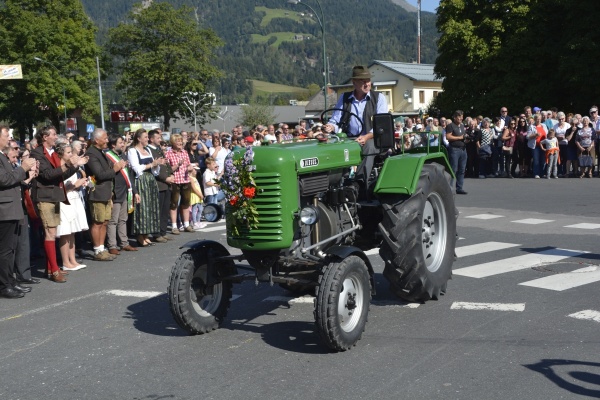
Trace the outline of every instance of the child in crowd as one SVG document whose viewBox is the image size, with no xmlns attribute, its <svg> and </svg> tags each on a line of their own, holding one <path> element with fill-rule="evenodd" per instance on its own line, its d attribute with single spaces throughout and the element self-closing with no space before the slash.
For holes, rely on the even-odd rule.
<svg viewBox="0 0 600 400">
<path fill-rule="evenodd" d="M 545 152 L 547 168 L 547 172 L 546 179 L 554 178 L 558 178 L 557 171 L 557 165 L 560 160 L 559 156 L 559 152 L 558 139 L 556 138 L 555 129 L 550 129 L 548 133 L 546 138 L 540 142 L 540 146 Z"/>
<path fill-rule="evenodd" d="M 207 204 L 216 204 L 225 198 L 224 193 L 220 190 L 219 185 L 214 181 L 221 177 L 223 173 L 218 173 L 218 165 L 215 159 L 211 157 L 207 157 L 205 161 L 207 169 L 204 173 L 203 178 L 203 182 L 204 192 L 206 199 Z"/>
<path fill-rule="evenodd" d="M 191 194 L 190 198 L 191 210 L 190 223 L 196 232 L 207 226 L 207 223 L 201 222 L 203 206 L 203 202 L 204 196 L 203 196 L 201 188 L 197 179 L 197 169 L 195 168 L 189 173 L 191 188 Z"/>
</svg>

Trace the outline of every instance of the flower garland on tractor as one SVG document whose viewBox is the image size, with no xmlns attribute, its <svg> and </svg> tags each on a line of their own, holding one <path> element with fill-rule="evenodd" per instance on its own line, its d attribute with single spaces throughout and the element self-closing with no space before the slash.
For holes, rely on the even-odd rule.
<svg viewBox="0 0 600 400">
<path fill-rule="evenodd" d="M 253 198 L 256 196 L 257 190 L 255 183 L 251 175 L 252 165 L 254 154 L 252 147 L 247 147 L 243 157 L 233 159 L 234 152 L 230 153 L 225 160 L 224 169 L 224 173 L 217 183 L 223 191 L 228 202 L 226 219 L 228 231 L 232 232 L 236 236 L 240 236 L 239 227 L 246 226 L 248 229 L 257 228 L 258 224 L 258 213 L 256 207 L 253 202 Z"/>
</svg>

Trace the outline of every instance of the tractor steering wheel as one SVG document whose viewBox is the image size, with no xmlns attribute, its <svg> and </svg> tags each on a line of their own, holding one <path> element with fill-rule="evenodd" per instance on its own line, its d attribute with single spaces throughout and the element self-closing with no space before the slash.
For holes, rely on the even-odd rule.
<svg viewBox="0 0 600 400">
<path fill-rule="evenodd" d="M 349 114 L 351 118 L 353 116 L 359 122 L 360 126 L 360 131 L 361 133 L 364 129 L 364 125 L 360 117 L 354 113 L 343 109 L 337 108 L 329 108 L 331 109 L 324 110 L 320 116 L 321 122 L 324 126 L 327 122 L 325 120 L 326 113 L 330 111 L 339 111 L 342 113 L 342 117 L 345 114 Z M 343 132 L 346 133 L 347 135 L 347 132 Z"/>
</svg>

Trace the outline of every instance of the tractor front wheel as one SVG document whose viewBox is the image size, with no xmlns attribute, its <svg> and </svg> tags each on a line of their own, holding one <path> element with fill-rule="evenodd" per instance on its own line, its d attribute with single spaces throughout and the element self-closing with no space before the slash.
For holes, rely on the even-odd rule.
<svg viewBox="0 0 600 400">
<path fill-rule="evenodd" d="M 316 296 L 314 314 L 318 334 L 329 348 L 336 351 L 344 351 L 350 349 L 361 337 L 367 321 L 371 297 L 370 279 L 368 269 L 365 263 L 360 257 L 350 256 L 344 259 L 332 262 L 324 267 L 322 273 L 319 277 L 319 285 L 316 290 Z"/>
<path fill-rule="evenodd" d="M 230 304 L 232 293 L 232 284 L 229 280 L 210 285 L 206 283 L 211 281 L 208 275 L 208 255 L 205 249 L 200 250 L 188 250 L 179 257 L 172 269 L 168 290 L 168 295 L 171 313 L 179 326 L 192 334 L 202 334 L 217 329 L 227 314 Z"/>
</svg>

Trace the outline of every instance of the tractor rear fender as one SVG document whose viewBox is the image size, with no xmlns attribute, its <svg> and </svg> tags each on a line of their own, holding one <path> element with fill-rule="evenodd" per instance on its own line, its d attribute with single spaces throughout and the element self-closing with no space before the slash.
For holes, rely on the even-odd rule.
<svg viewBox="0 0 600 400">
<path fill-rule="evenodd" d="M 204 253 L 206 257 L 206 261 L 208 262 L 209 272 L 206 278 L 207 280 L 211 276 L 220 276 L 235 275 L 237 271 L 235 264 L 232 260 L 218 260 L 219 257 L 223 257 L 231 255 L 229 252 L 221 243 L 211 240 L 193 240 L 184 244 L 179 248 L 186 249 L 190 249 L 193 253 L 200 252 Z"/>
<path fill-rule="evenodd" d="M 410 195 L 415 192 L 421 173 L 422 168 L 424 164 L 435 163 L 442 165 L 445 169 L 453 178 L 455 177 L 447 157 L 443 152 L 436 152 L 434 153 L 406 153 L 386 159 L 375 186 L 374 193 L 383 194 L 405 194 Z"/>
<path fill-rule="evenodd" d="M 352 246 L 343 246 L 337 245 L 329 248 L 325 251 L 328 255 L 344 259 L 352 255 L 360 257 L 365 263 L 368 269 L 371 283 L 371 288 L 372 296 L 376 294 L 375 284 L 374 277 L 374 271 L 369 259 L 365 253 L 360 249 L 356 247 Z"/>
</svg>

